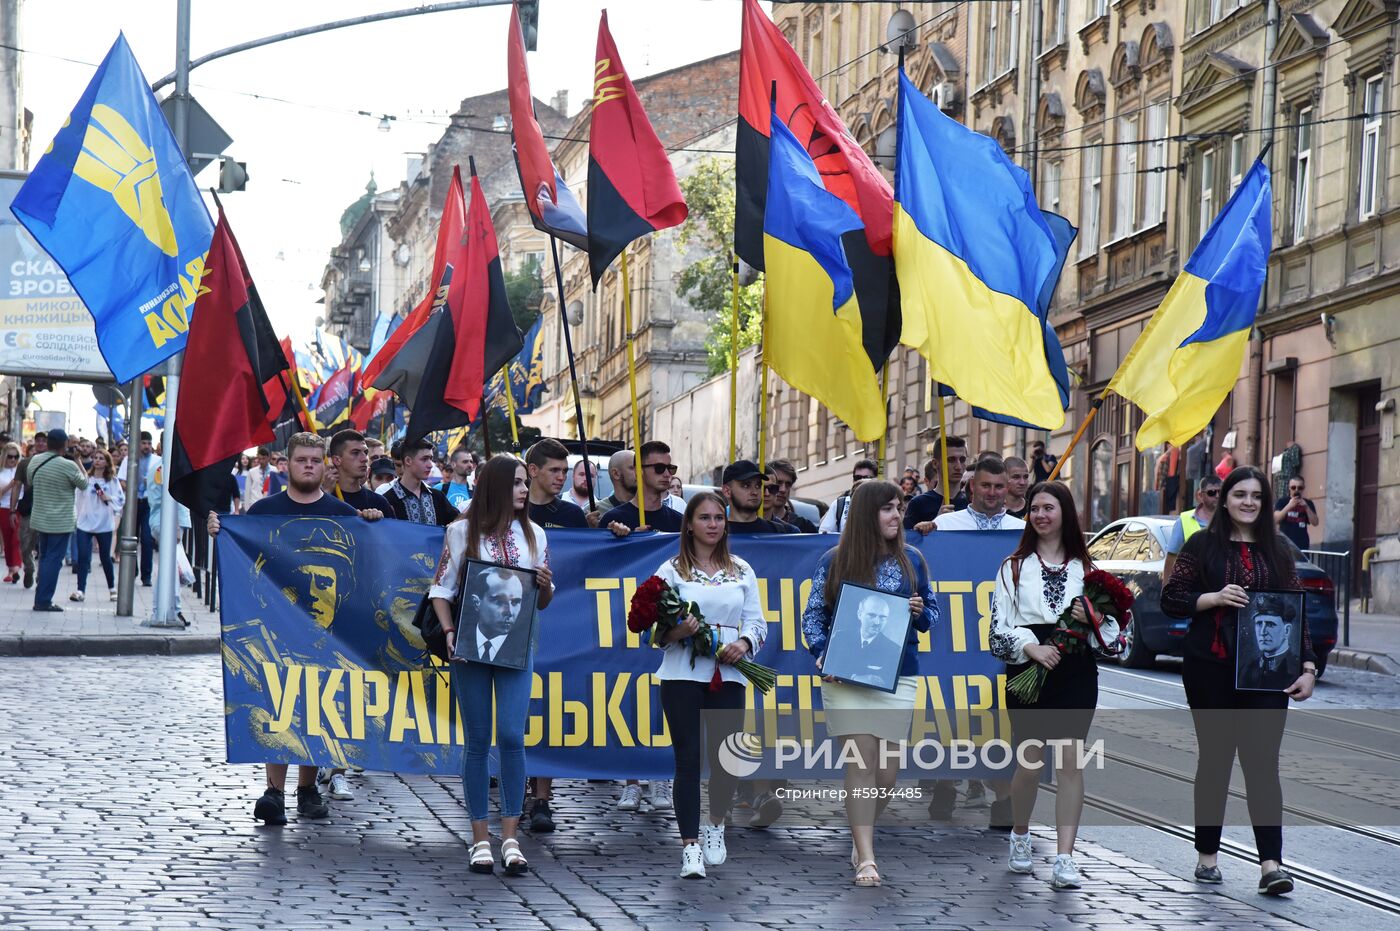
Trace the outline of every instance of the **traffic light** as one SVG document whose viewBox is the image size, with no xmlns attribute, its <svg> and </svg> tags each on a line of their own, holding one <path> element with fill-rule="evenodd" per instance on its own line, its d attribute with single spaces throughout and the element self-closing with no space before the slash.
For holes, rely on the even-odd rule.
<svg viewBox="0 0 1400 931">
<path fill-rule="evenodd" d="M 525 48 L 529 51 L 535 51 L 537 43 L 539 8 L 539 0 L 518 0 L 517 5 Z"/>
<path fill-rule="evenodd" d="M 220 161 L 220 167 L 218 191 L 224 193 L 243 191 L 249 178 L 246 169 L 246 163 L 236 161 L 228 157 L 222 157 Z"/>
</svg>

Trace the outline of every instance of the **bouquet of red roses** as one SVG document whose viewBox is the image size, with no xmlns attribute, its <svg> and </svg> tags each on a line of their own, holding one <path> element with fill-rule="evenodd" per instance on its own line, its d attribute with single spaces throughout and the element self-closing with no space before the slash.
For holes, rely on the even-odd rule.
<svg viewBox="0 0 1400 931">
<path fill-rule="evenodd" d="M 1124 583 L 1111 573 L 1095 569 L 1086 573 L 1084 579 L 1084 598 L 1088 601 L 1087 622 L 1080 622 L 1073 617 L 1072 602 L 1062 613 L 1046 642 L 1063 654 L 1084 652 L 1094 646 L 1094 640 L 1100 649 L 1107 651 L 1111 645 L 1104 643 L 1099 632 L 1105 614 L 1119 619 L 1120 627 L 1125 627 L 1130 621 L 1134 596 Z M 1038 663 L 1032 663 L 1028 668 L 1007 682 L 1007 690 L 1028 704 L 1036 702 L 1048 673 L 1046 668 Z"/>
<path fill-rule="evenodd" d="M 637 634 L 648 632 L 648 641 L 654 646 L 663 647 L 668 634 L 689 616 L 699 621 L 699 630 L 689 638 L 692 668 L 697 657 L 716 657 L 719 647 L 717 631 L 706 622 L 697 604 L 682 598 L 678 590 L 657 576 L 652 576 L 639 585 L 633 597 L 628 614 L 628 629 Z M 733 665 L 761 693 L 767 693 L 776 683 L 776 671 L 746 658 Z M 710 686 L 717 689 L 721 677 L 717 667 Z"/>
</svg>

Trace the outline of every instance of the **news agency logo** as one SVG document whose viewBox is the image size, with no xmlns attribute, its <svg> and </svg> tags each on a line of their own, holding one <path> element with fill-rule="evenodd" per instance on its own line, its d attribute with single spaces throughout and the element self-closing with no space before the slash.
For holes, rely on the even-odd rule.
<svg viewBox="0 0 1400 931">
<path fill-rule="evenodd" d="M 759 770 L 762 760 L 762 743 L 759 737 L 749 733 L 737 732 L 727 736 L 721 743 L 717 752 L 718 762 L 725 772 L 738 778 L 748 778 Z"/>
</svg>

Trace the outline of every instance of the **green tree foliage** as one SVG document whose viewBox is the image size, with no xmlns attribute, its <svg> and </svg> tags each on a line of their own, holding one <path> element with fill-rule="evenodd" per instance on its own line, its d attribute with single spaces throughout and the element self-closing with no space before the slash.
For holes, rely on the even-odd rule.
<svg viewBox="0 0 1400 931">
<path fill-rule="evenodd" d="M 727 371 L 730 365 L 732 278 L 731 260 L 735 211 L 734 170 L 733 158 L 715 156 L 702 161 L 693 173 L 680 182 L 689 210 L 688 220 L 679 228 L 676 242 L 683 255 L 692 244 L 704 250 L 706 255 L 682 269 L 678 282 L 679 292 L 692 306 L 705 313 L 710 321 L 706 342 L 709 374 L 714 375 Z M 761 333 L 762 287 L 756 283 L 739 288 L 740 324 L 738 345 L 740 349 L 758 343 Z"/>
<path fill-rule="evenodd" d="M 507 298 L 515 323 L 522 333 L 526 331 L 532 326 L 539 314 L 543 292 L 543 285 L 541 264 L 537 257 L 531 256 L 519 271 L 508 272 L 504 275 Z"/>
</svg>

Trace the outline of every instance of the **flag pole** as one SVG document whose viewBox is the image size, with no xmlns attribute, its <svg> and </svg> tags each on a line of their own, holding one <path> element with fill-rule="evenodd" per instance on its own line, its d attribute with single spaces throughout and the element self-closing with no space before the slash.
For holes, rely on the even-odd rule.
<svg viewBox="0 0 1400 931">
<path fill-rule="evenodd" d="M 881 473 L 885 471 L 889 414 L 886 399 L 888 395 L 888 376 L 889 364 L 887 360 L 881 370 L 881 387 L 882 405 L 885 409 L 885 421 L 878 445 L 878 458 Z"/>
<path fill-rule="evenodd" d="M 766 318 L 764 324 L 764 332 L 759 351 L 760 379 L 760 403 L 758 449 L 758 460 L 759 468 L 763 470 L 766 457 L 768 392 L 768 367 L 766 363 Z M 764 511 L 761 497 L 760 496 L 759 517 L 764 517 Z"/>
<path fill-rule="evenodd" d="M 641 450 L 642 442 L 637 391 L 633 325 L 631 308 L 630 285 L 626 246 L 621 253 L 621 277 L 624 320 L 627 342 L 626 346 L 631 407 L 631 413 L 635 455 L 634 467 L 637 483 L 637 507 L 639 518 L 638 530 L 647 530 L 645 511 L 645 499 Z"/>
<path fill-rule="evenodd" d="M 943 501 L 945 505 L 950 504 L 954 496 L 950 492 L 949 484 L 948 449 L 944 396 L 935 388 L 934 394 L 937 401 L 939 428 L 939 440 L 941 467 L 941 486 L 943 493 Z"/>
<path fill-rule="evenodd" d="M 513 446 L 516 450 L 520 450 L 520 442 L 516 418 L 516 412 L 513 397 L 513 389 L 510 378 L 511 361 L 507 363 L 501 371 Z"/>
<path fill-rule="evenodd" d="M 1106 387 L 1101 394 L 1092 402 L 1089 412 L 1077 429 L 1068 446 L 1060 456 L 1046 481 L 1054 481 L 1074 450 L 1111 391 Z"/>
<path fill-rule="evenodd" d="M 589 460 L 588 446 L 583 411 L 581 404 L 575 358 L 565 304 L 565 293 L 557 238 L 551 234 L 550 243 L 554 266 L 557 292 L 557 300 L 568 360 L 577 424 L 577 430 L 583 458 Z M 590 511 L 597 509 L 591 466 L 591 461 L 589 466 L 585 466 L 585 477 L 589 500 Z"/>
<path fill-rule="evenodd" d="M 737 255 L 731 251 L 732 287 L 730 332 L 730 402 L 729 451 L 728 462 L 736 462 L 737 454 L 737 366 L 740 323 L 739 304 L 739 268 Z"/>
</svg>

